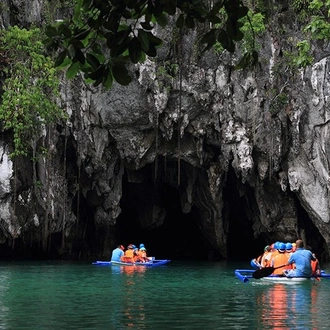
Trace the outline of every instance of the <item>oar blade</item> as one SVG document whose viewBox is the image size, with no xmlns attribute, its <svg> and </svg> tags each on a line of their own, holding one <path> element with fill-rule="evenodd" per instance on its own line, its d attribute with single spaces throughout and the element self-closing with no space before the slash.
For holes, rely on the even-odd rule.
<svg viewBox="0 0 330 330">
<path fill-rule="evenodd" d="M 273 267 L 268 267 L 264 268 L 257 270 L 256 271 L 252 273 L 252 277 L 256 279 L 259 279 L 270 275 L 274 272 L 275 268 Z"/>
</svg>

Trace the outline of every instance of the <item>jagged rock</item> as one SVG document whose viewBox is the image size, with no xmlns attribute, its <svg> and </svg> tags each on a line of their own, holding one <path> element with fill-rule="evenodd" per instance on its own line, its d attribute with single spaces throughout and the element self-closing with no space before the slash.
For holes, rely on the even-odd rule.
<svg viewBox="0 0 330 330">
<path fill-rule="evenodd" d="M 134 209 L 134 214 L 143 229 L 163 228 L 168 212 L 161 192 L 165 184 L 178 191 L 182 214 L 198 214 L 194 219 L 210 251 L 215 251 L 223 257 L 239 256 L 243 246 L 237 248 L 236 239 L 244 245 L 253 240 L 260 240 L 264 244 L 279 240 L 292 241 L 300 236 L 326 259 L 329 255 L 330 237 L 329 214 L 329 108 L 327 103 L 330 93 L 328 74 L 329 58 L 325 57 L 311 67 L 290 78 L 290 85 L 286 90 L 288 102 L 284 105 L 275 107 L 276 95 L 270 96 L 273 87 L 279 90 L 287 83 L 285 74 L 279 75 L 274 70 L 275 64 L 280 62 L 283 45 L 270 30 L 265 37 L 259 67 L 250 71 L 232 71 L 233 59 L 225 54 L 222 58 L 209 52 L 198 58 L 194 35 L 181 36 L 183 59 L 168 56 L 168 46 L 159 53 L 159 62 L 148 60 L 143 64 L 131 66 L 137 77 L 128 87 L 116 85 L 108 92 L 86 86 L 78 79 L 63 83 L 61 103 L 66 108 L 69 115 L 67 127 L 51 131 L 40 139 L 51 138 L 52 159 L 39 161 L 37 178 L 41 181 L 40 192 L 36 192 L 35 183 L 24 184 L 26 176 L 34 177 L 31 168 L 20 168 L 18 173 L 13 173 L 13 166 L 8 157 L 10 141 L 4 141 L 1 148 L 0 181 L 1 237 L 18 238 L 29 235 L 37 242 L 50 235 L 63 234 L 55 243 L 57 249 L 71 254 L 78 239 L 89 240 L 90 251 L 107 255 L 116 239 L 115 229 L 119 218 L 124 211 L 121 204 L 125 198 L 122 183 L 126 180 L 130 188 L 139 184 L 126 207 Z M 32 11 L 24 16 L 24 22 L 39 21 L 42 1 L 32 1 Z M 4 13 L 0 18 L 1 26 L 12 24 Z M 22 180 L 16 193 L 9 180 Z M 25 1 L 15 1 L 12 5 L 25 9 Z M 15 209 L 12 197 L 21 207 Z M 171 37 L 170 33 L 163 32 L 166 39 Z M 105 242 L 96 247 L 95 240 Z"/>
</svg>

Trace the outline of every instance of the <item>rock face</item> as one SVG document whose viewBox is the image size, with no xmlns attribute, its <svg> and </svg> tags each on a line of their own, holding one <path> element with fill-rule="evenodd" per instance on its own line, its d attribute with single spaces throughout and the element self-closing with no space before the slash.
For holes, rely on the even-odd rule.
<svg viewBox="0 0 330 330">
<path fill-rule="evenodd" d="M 4 136 L 0 146 L 0 231 L 2 251 L 5 255 L 27 251 L 35 255 L 42 251 L 48 255 L 81 257 L 108 256 L 115 244 L 143 239 L 156 252 L 178 256 L 197 255 L 191 248 L 203 249 L 202 258 L 228 258 L 251 257 L 267 244 L 276 241 L 293 241 L 300 237 L 317 252 L 320 258 L 329 259 L 330 235 L 329 186 L 330 140 L 328 99 L 330 95 L 329 57 L 323 57 L 311 67 L 289 76 L 283 64 L 283 52 L 288 46 L 286 38 L 278 39 L 275 29 L 263 35 L 258 67 L 242 71 L 233 70 L 234 59 L 226 55 L 219 56 L 212 52 L 200 55 L 194 34 L 183 34 L 179 39 L 176 54 L 170 46 L 165 46 L 155 61 L 148 60 L 142 65 L 130 68 L 137 78 L 127 87 L 116 85 L 108 92 L 86 86 L 81 80 L 63 81 L 61 104 L 70 115 L 66 126 L 50 127 L 40 140 L 48 145 L 49 157 L 32 164 L 26 159 L 10 160 L 8 156 L 12 141 Z M 25 23 L 39 20 L 43 1 L 32 1 L 35 13 L 25 17 Z M 13 22 L 4 13 L 0 18 L 1 26 L 7 26 Z M 165 249 L 157 239 L 165 236 L 170 243 Z M 159 31 L 167 41 L 172 37 L 170 31 Z M 24 1 L 17 1 L 16 8 L 24 8 Z M 286 102 L 278 102 L 283 93 Z"/>
</svg>

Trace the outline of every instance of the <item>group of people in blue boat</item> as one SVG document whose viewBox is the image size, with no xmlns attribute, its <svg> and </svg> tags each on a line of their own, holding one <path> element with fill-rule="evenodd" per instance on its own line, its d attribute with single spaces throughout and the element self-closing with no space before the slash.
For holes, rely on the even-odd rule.
<svg viewBox="0 0 330 330">
<path fill-rule="evenodd" d="M 123 245 L 119 245 L 117 248 L 112 251 L 111 261 L 122 262 L 130 263 L 141 262 L 147 262 L 151 261 L 149 260 L 147 255 L 147 251 L 144 244 L 142 242 L 139 246 L 139 248 L 133 244 L 129 244 L 126 250 Z"/>
<path fill-rule="evenodd" d="M 320 275 L 321 270 L 319 262 L 309 246 L 304 246 L 303 240 L 299 239 L 294 243 L 277 242 L 266 246 L 263 253 L 259 257 L 252 260 L 251 263 L 255 265 L 259 268 L 273 267 L 275 268 L 272 274 L 276 276 L 297 277 L 311 277 Z"/>
</svg>

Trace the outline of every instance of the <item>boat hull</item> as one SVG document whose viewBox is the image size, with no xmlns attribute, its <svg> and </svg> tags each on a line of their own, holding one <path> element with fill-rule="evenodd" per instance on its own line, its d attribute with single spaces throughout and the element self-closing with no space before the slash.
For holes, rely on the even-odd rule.
<svg viewBox="0 0 330 330">
<path fill-rule="evenodd" d="M 311 278 L 301 277 L 294 277 L 276 276 L 269 276 L 259 279 L 262 281 L 278 283 L 293 284 L 299 283 L 311 280 Z"/>
<path fill-rule="evenodd" d="M 303 277 L 290 277 L 276 276 L 272 275 L 264 277 L 257 279 L 257 281 L 270 282 L 276 283 L 295 284 L 317 279 L 324 278 L 330 278 L 330 274 L 325 273 L 322 269 L 320 276 L 316 277 L 307 278 Z M 236 269 L 235 272 L 235 276 L 241 281 L 245 283 L 249 283 L 250 279 L 254 280 L 253 276 L 251 275 L 256 271 L 253 269 Z"/>
<path fill-rule="evenodd" d="M 150 267 L 154 267 L 166 264 L 170 262 L 171 261 L 166 259 L 164 260 L 154 260 L 150 262 L 140 262 L 130 263 L 126 262 L 108 261 L 97 261 L 92 263 L 93 265 L 108 266 L 132 266 L 130 267 L 139 266 Z"/>
</svg>

